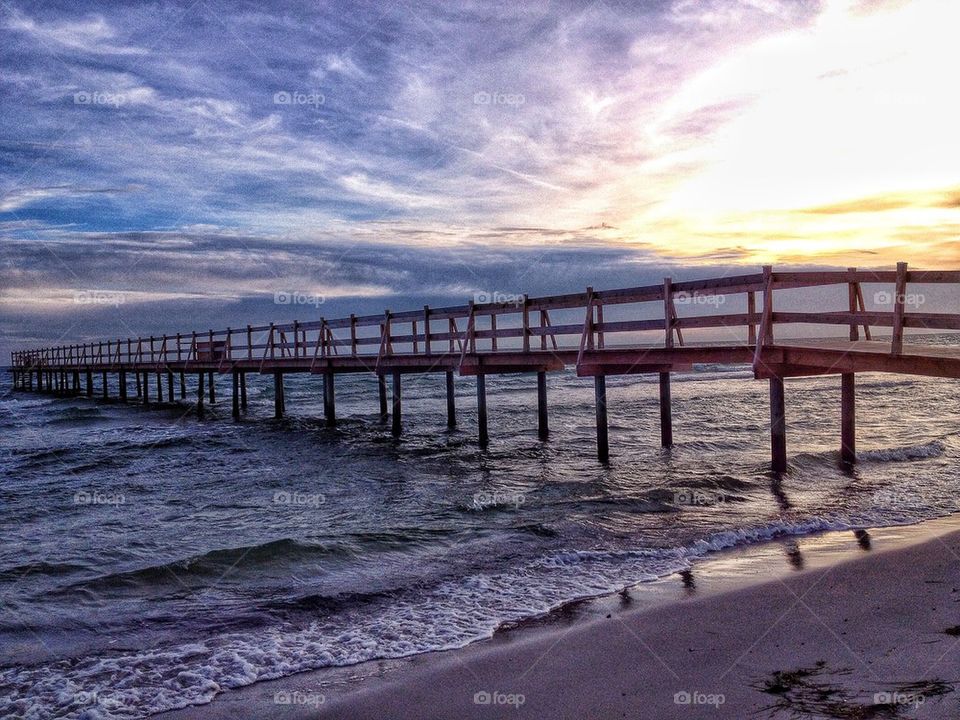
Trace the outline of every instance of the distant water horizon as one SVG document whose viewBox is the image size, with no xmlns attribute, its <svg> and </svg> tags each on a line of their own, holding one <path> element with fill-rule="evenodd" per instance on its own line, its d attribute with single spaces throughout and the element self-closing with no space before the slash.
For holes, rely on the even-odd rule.
<svg viewBox="0 0 960 720">
<path fill-rule="evenodd" d="M 851 472 L 839 466 L 839 380 L 832 376 L 786 380 L 790 470 L 780 479 L 769 472 L 768 387 L 743 366 L 697 366 L 694 372 L 673 375 L 674 448 L 660 449 L 656 376 L 608 377 L 610 465 L 596 462 L 592 383 L 571 371 L 549 374 L 550 440 L 537 440 L 535 378 L 531 375 L 490 376 L 487 381 L 491 442 L 485 451 L 476 445 L 474 380 L 457 378 L 458 429 L 447 430 L 443 374 L 404 377 L 404 435 L 397 441 L 378 419 L 376 382 L 371 375 L 337 378 L 338 428 L 324 428 L 320 378 L 294 374 L 285 379 L 287 418 L 274 421 L 271 379 L 248 375 L 249 408 L 242 422 L 231 421 L 228 380 L 218 382 L 218 401 L 198 423 L 187 400 L 152 409 L 93 399 L 11 392 L 9 373 L 0 380 L 0 556 L 0 716 L 128 719 L 211 700 L 221 691 L 299 672 L 464 646 L 498 629 L 586 597 L 606 594 L 684 569 L 712 551 L 791 535 L 907 524 L 955 513 L 960 485 L 960 427 L 956 380 L 869 374 L 857 375 L 859 462 Z M 957 345 L 957 335 L 929 335 L 916 342 Z"/>
</svg>

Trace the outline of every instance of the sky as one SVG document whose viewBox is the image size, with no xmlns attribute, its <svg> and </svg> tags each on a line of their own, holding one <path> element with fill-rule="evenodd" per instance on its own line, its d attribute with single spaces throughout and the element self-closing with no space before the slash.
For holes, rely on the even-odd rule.
<svg viewBox="0 0 960 720">
<path fill-rule="evenodd" d="M 0 358 L 16 347 L 418 307 L 461 303 L 478 293 L 543 294 L 660 282 L 665 274 L 680 278 L 753 270 L 761 264 L 887 267 L 902 259 L 917 267 L 960 267 L 960 96 L 958 92 L 960 4 L 944 0 L 675 0 L 568 2 L 270 2 L 93 3 L 0 1 Z"/>
</svg>

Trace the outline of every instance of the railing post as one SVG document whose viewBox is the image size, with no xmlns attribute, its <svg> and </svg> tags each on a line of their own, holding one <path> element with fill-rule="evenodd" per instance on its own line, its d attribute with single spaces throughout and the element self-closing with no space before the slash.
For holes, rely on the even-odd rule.
<svg viewBox="0 0 960 720">
<path fill-rule="evenodd" d="M 891 351 L 893 355 L 898 355 L 902 354 L 903 340 L 905 302 L 907 279 L 907 262 L 898 262 L 897 264 L 894 303 L 894 311 L 892 341 Z"/>
<path fill-rule="evenodd" d="M 756 329 L 756 325 L 753 319 L 756 313 L 756 293 L 750 290 L 747 294 L 748 331 L 748 345 L 755 345 L 757 340 Z"/>
<path fill-rule="evenodd" d="M 663 283 L 663 292 L 665 339 L 665 347 L 670 348 L 674 347 L 673 329 L 673 322 L 671 301 L 672 293 L 672 281 L 670 277 L 665 277 Z"/>
<path fill-rule="evenodd" d="M 857 313 L 858 309 L 858 304 L 856 280 L 856 267 L 848 267 L 849 278 L 848 283 L 848 304 L 849 312 L 853 314 Z M 851 317 L 849 329 L 849 340 L 854 341 L 859 340 L 859 330 L 855 317 Z"/>
<path fill-rule="evenodd" d="M 523 297 L 522 318 L 523 337 L 522 344 L 522 349 L 524 353 L 530 352 L 530 322 L 529 299 L 525 293 Z M 545 335 L 541 337 L 545 341 Z"/>
<path fill-rule="evenodd" d="M 358 353 L 357 332 L 357 322 L 355 314 L 350 314 L 350 327 L 351 349 L 351 355 L 355 357 Z"/>
<path fill-rule="evenodd" d="M 248 361 L 252 361 L 252 349 L 253 344 L 252 339 L 252 326 L 248 324 L 247 327 L 247 357 Z"/>
<path fill-rule="evenodd" d="M 430 310 L 428 305 L 424 305 L 423 311 L 424 313 L 423 325 L 424 329 L 424 351 L 426 355 L 431 355 L 430 326 Z"/>
</svg>

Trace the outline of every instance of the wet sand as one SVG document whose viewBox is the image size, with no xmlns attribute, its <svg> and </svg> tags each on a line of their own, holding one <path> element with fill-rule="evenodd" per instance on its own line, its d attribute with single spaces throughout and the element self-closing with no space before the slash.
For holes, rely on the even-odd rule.
<svg viewBox="0 0 960 720">
<path fill-rule="evenodd" d="M 639 586 L 619 595 L 565 608 L 546 618 L 498 633 L 493 639 L 457 650 L 298 675 L 222 693 L 212 704 L 161 714 L 165 720 L 228 718 L 784 718 L 960 718 L 960 637 L 960 519 L 949 518 L 915 526 L 858 533 L 836 533 L 771 543 L 718 554 L 686 572 Z"/>
</svg>

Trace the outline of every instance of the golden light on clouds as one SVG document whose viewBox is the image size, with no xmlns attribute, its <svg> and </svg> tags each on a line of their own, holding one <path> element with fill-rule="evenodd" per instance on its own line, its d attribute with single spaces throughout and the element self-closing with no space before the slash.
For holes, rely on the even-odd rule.
<svg viewBox="0 0 960 720">
<path fill-rule="evenodd" d="M 733 116 L 685 158 L 699 164 L 652 213 L 626 221 L 633 231 L 647 240 L 676 244 L 676 233 L 683 236 L 682 250 L 694 255 L 734 245 L 744 250 L 749 260 L 832 257 L 888 262 L 907 253 L 912 257 L 938 254 L 937 242 L 958 238 L 960 183 L 960 94 L 955 92 L 960 51 L 955 35 L 960 23 L 960 3 L 920 0 L 865 14 L 851 10 L 848 3 L 831 3 L 812 26 L 769 37 L 735 53 L 690 80 L 666 103 L 653 132 L 686 116 L 720 107 L 736 106 Z M 670 234 L 652 232 L 658 226 L 670 226 Z M 917 243 L 926 229 L 930 243 Z"/>
</svg>

